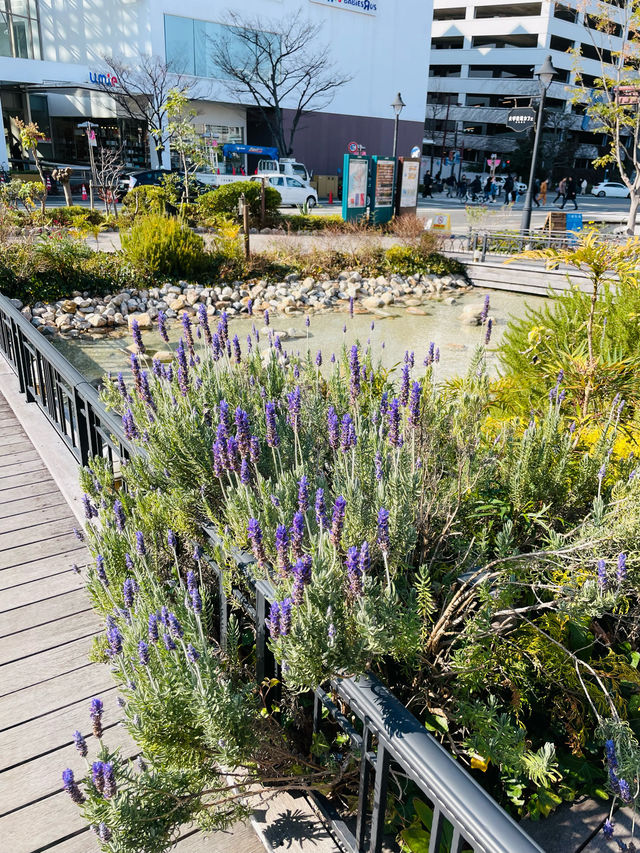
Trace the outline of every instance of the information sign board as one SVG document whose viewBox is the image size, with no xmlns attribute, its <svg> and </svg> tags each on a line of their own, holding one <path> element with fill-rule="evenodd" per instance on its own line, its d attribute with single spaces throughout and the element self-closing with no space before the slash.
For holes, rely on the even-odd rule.
<svg viewBox="0 0 640 853">
<path fill-rule="evenodd" d="M 383 223 L 388 221 L 392 218 L 394 206 L 395 172 L 396 160 L 392 158 L 375 155 L 371 158 L 372 163 L 371 174 L 371 218 L 374 223 Z"/>
<path fill-rule="evenodd" d="M 364 216 L 367 205 L 369 170 L 369 159 L 365 156 L 344 154 L 342 204 L 342 215 L 345 220 L 356 219 Z"/>
<path fill-rule="evenodd" d="M 407 214 L 416 211 L 420 172 L 420 159 L 399 158 L 398 165 L 398 175 L 396 181 L 397 186 L 396 193 L 396 213 L 399 215 Z"/>
</svg>

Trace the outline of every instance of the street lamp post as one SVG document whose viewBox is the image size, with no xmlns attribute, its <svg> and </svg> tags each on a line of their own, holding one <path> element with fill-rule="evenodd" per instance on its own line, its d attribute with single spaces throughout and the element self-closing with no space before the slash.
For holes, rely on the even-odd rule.
<svg viewBox="0 0 640 853">
<path fill-rule="evenodd" d="M 393 146 L 393 156 L 395 159 L 397 152 L 399 120 L 400 114 L 405 105 L 403 101 L 400 93 L 398 93 L 392 105 L 395 115 L 394 135 Z"/>
<path fill-rule="evenodd" d="M 535 133 L 531 164 L 530 174 L 521 221 L 521 232 L 529 231 L 531 221 L 533 192 L 533 188 L 540 137 L 542 129 L 544 104 L 547 91 L 556 73 L 550 54 L 545 60 L 542 66 L 536 70 L 535 74 L 538 78 L 540 89 L 540 100 Z"/>
</svg>

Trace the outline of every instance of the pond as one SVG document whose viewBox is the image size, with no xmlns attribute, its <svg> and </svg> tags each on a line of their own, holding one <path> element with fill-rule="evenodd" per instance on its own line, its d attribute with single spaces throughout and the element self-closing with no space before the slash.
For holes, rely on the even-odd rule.
<svg viewBox="0 0 640 853">
<path fill-rule="evenodd" d="M 425 301 L 421 308 L 425 315 L 414 314 L 403 308 L 392 306 L 380 313 L 355 314 L 352 318 L 346 311 L 311 315 L 309 329 L 305 327 L 304 315 L 271 315 L 270 328 L 275 332 L 289 332 L 289 337 L 283 339 L 283 348 L 290 353 L 322 350 L 324 363 L 328 365 L 332 353 L 339 353 L 343 343 L 349 346 L 356 342 L 365 345 L 369 340 L 375 356 L 379 357 L 385 367 L 392 368 L 402 360 L 406 350 L 415 351 L 417 372 L 421 372 L 422 363 L 432 340 L 440 350 L 440 360 L 437 370 L 440 379 L 449 379 L 464 372 L 468 366 L 476 346 L 484 341 L 485 329 L 478 326 L 463 325 L 460 318 L 465 305 L 481 305 L 487 292 L 490 296 L 490 316 L 493 320 L 492 347 L 499 343 L 510 317 L 522 317 L 526 306 L 539 307 L 545 298 L 499 291 L 476 289 L 455 297 L 455 305 L 441 301 Z M 53 343 L 67 359 L 94 384 L 107 372 L 128 372 L 130 335 L 126 330 L 76 339 L 55 336 Z M 237 334 L 245 352 L 246 339 L 254 324 L 260 331 L 260 349 L 269 346 L 262 316 L 244 317 L 230 319 L 230 336 Z M 151 352 L 167 348 L 155 328 L 142 332 L 145 345 Z M 178 342 L 182 329 L 180 323 L 174 320 L 169 323 L 171 346 Z M 497 368 L 495 353 L 488 352 L 488 369 L 495 375 Z M 214 330 L 218 319 L 214 317 L 209 319 Z"/>
</svg>

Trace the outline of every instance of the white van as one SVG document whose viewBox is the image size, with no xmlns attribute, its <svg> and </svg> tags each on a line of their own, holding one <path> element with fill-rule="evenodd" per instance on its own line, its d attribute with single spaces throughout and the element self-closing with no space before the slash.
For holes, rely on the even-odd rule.
<svg viewBox="0 0 640 853">
<path fill-rule="evenodd" d="M 251 181 L 260 182 L 264 177 L 269 185 L 273 187 L 280 193 L 283 206 L 289 205 L 294 206 L 306 204 L 309 208 L 313 208 L 317 203 L 318 199 L 316 190 L 312 187 L 304 183 L 296 177 L 285 175 L 272 175 L 255 175 L 250 178 Z"/>
</svg>

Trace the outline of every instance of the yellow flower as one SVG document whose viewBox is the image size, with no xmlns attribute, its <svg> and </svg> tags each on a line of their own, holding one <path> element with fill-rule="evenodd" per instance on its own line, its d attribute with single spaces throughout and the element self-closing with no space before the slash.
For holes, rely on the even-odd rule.
<svg viewBox="0 0 640 853">
<path fill-rule="evenodd" d="M 485 758 L 477 754 L 473 754 L 471 758 L 471 767 L 474 769 L 480 769 L 483 773 L 487 770 L 490 760 L 489 758 Z"/>
</svg>

